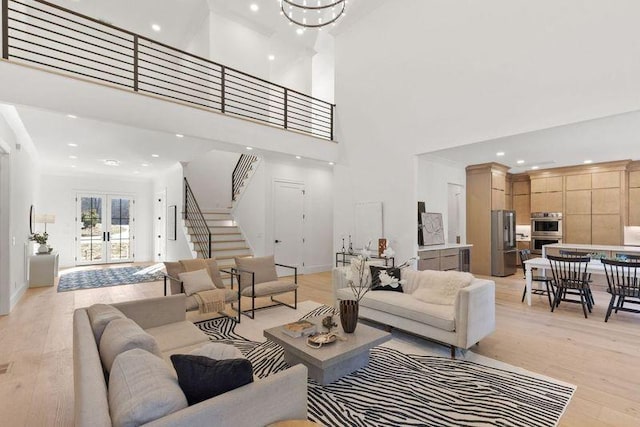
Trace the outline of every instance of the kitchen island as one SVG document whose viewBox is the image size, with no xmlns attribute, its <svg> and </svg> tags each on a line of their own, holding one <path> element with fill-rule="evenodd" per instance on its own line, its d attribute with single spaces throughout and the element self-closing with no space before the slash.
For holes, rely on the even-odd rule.
<svg viewBox="0 0 640 427">
<path fill-rule="evenodd" d="M 450 243 L 446 244 L 425 246 L 419 246 L 418 253 L 418 270 L 437 270 L 444 271 L 451 270 L 464 271 L 468 272 L 470 270 L 471 244 L 455 244 Z"/>
<path fill-rule="evenodd" d="M 560 256 L 560 250 L 566 251 L 585 252 L 598 254 L 602 254 L 607 258 L 615 258 L 620 255 L 640 255 L 640 246 L 618 246 L 604 245 L 582 244 L 558 243 L 543 246 L 542 257 L 546 258 L 547 255 Z"/>
</svg>

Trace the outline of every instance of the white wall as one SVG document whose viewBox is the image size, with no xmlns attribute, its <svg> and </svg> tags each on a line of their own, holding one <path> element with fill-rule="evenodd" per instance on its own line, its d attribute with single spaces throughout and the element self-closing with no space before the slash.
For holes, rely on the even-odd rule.
<svg viewBox="0 0 640 427">
<path fill-rule="evenodd" d="M 582 0 L 524 2 L 507 0 L 465 1 L 435 1 L 405 0 L 401 7 L 395 2 L 382 2 L 380 7 L 363 17 L 336 37 L 336 72 L 337 136 L 342 154 L 335 176 L 336 195 L 334 202 L 336 247 L 340 235 L 353 230 L 353 202 L 381 200 L 384 204 L 384 229 L 387 238 L 398 239 L 398 258 L 414 255 L 417 239 L 414 227 L 417 196 L 417 171 L 415 155 L 439 149 L 638 109 L 640 105 L 640 49 L 635 41 L 640 35 L 637 19 L 640 13 L 640 3 L 632 0 L 609 2 Z"/>
<path fill-rule="evenodd" d="M 166 257 L 166 261 L 176 261 L 182 259 L 191 259 L 193 256 L 187 238 L 186 231 L 182 217 L 184 198 L 183 169 L 181 164 L 177 163 L 162 174 L 158 175 L 153 182 L 153 194 L 166 190 L 166 201 L 167 209 L 174 204 L 177 208 L 177 225 L 176 230 L 177 240 L 167 240 L 166 245 L 167 250 Z"/>
<path fill-rule="evenodd" d="M 184 168 L 184 174 L 189 182 L 189 184 L 197 199 L 201 210 L 205 211 L 220 208 L 226 208 L 231 207 L 231 193 L 232 173 L 241 154 L 236 153 L 214 150 L 188 163 Z"/>
<path fill-rule="evenodd" d="M 0 187 L 2 202 L 0 209 L 0 252 L 1 256 L 0 265 L 0 314 L 7 314 L 18 301 L 28 286 L 26 278 L 26 270 L 28 266 L 28 254 L 32 253 L 33 243 L 28 240 L 30 234 L 29 225 L 29 214 L 31 205 L 37 205 L 36 200 L 38 188 L 37 155 L 30 141 L 16 134 L 5 118 L 0 113 L 0 140 L 5 148 L 10 153 L 2 155 L 0 163 Z M 11 120 L 11 124 L 15 126 L 15 122 Z"/>
<path fill-rule="evenodd" d="M 255 173 L 245 193 L 234 210 L 234 215 L 254 251 L 256 256 L 274 254 L 274 222 L 273 187 L 276 180 L 294 181 L 304 183 L 305 189 L 305 199 L 304 206 L 305 212 L 304 235 L 305 241 L 302 259 L 305 265 L 303 272 L 310 273 L 330 270 L 334 261 L 332 237 L 333 233 L 333 174 L 331 168 L 314 164 L 310 162 L 294 163 L 278 159 L 263 159 Z"/>
<path fill-rule="evenodd" d="M 42 175 L 40 184 L 41 192 L 37 204 L 39 213 L 56 214 L 56 223 L 47 225 L 47 231 L 49 235 L 49 245 L 60 254 L 60 267 L 70 267 L 76 264 L 75 258 L 77 253 L 75 240 L 77 227 L 77 205 L 75 199 L 78 193 L 87 193 L 121 195 L 129 195 L 135 198 L 135 241 L 134 246 L 135 262 L 153 261 L 153 199 L 154 193 L 151 181 L 145 180 L 136 181 L 96 175 L 76 176 Z M 42 231 L 43 225 L 38 225 L 38 230 Z"/>
<path fill-rule="evenodd" d="M 466 173 L 465 166 L 457 164 L 453 162 L 426 155 L 418 156 L 417 201 L 425 201 L 426 212 L 442 213 L 443 217 L 443 224 L 445 231 L 445 238 L 447 238 L 449 229 L 448 218 L 448 184 L 454 184 L 463 186 L 463 193 L 460 197 L 460 212 L 461 218 L 459 218 L 461 243 L 466 243 L 466 199 L 464 191 L 466 184 Z M 448 239 L 446 243 L 455 243 L 455 241 Z"/>
</svg>

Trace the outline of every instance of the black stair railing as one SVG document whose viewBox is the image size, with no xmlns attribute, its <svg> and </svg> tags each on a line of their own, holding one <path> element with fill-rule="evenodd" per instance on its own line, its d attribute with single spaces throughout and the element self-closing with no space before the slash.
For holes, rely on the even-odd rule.
<svg viewBox="0 0 640 427">
<path fill-rule="evenodd" d="M 232 201 L 236 200 L 246 179 L 247 179 L 253 163 L 257 160 L 257 156 L 242 154 L 239 159 L 233 171 L 232 176 Z"/>
<path fill-rule="evenodd" d="M 243 72 L 175 48 L 129 31 L 42 0 L 2 0 L 2 57 L 10 61 L 23 62 L 92 80 L 114 85 L 141 93 L 145 93 L 234 116 L 255 120 L 278 127 L 308 134 L 333 141 L 334 105 Z"/>
<path fill-rule="evenodd" d="M 188 221 L 188 225 L 191 230 L 191 235 L 194 240 L 194 243 L 200 253 L 202 253 L 204 258 L 212 258 L 212 235 L 210 229 L 193 193 L 186 177 L 184 179 L 184 204 L 183 209 L 184 219 Z"/>
</svg>

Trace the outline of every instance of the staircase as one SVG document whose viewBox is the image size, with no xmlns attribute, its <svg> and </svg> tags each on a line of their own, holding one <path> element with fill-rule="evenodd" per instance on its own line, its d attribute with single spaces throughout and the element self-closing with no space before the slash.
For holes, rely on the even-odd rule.
<svg viewBox="0 0 640 427">
<path fill-rule="evenodd" d="M 253 155 L 242 154 L 239 159 L 232 173 L 232 202 L 236 202 L 244 190 L 245 185 L 255 170 L 256 163 L 259 158 Z"/>
</svg>

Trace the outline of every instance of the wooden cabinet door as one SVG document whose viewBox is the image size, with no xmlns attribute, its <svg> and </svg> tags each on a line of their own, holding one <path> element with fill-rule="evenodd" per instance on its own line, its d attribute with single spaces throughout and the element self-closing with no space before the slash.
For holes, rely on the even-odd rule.
<svg viewBox="0 0 640 427">
<path fill-rule="evenodd" d="M 530 212 L 545 212 L 546 210 L 547 202 L 546 193 L 531 193 L 530 202 Z"/>
<path fill-rule="evenodd" d="M 591 215 L 570 215 L 568 214 L 564 216 L 563 224 L 564 230 L 564 243 L 579 244 L 591 244 L 592 233 L 591 226 Z"/>
<path fill-rule="evenodd" d="M 591 190 L 580 190 L 576 191 L 566 191 L 566 214 L 591 214 L 591 204 L 592 206 Z"/>
<path fill-rule="evenodd" d="M 629 187 L 633 188 L 640 187 L 640 171 L 633 171 L 629 172 Z"/>
<path fill-rule="evenodd" d="M 629 216 L 628 221 L 630 226 L 640 226 L 640 188 L 629 188 Z"/>
<path fill-rule="evenodd" d="M 516 213 L 516 224 L 521 225 L 530 225 L 530 214 L 531 210 L 530 205 L 530 197 L 527 193 L 526 195 L 513 195 L 514 206 L 513 206 Z"/>
<path fill-rule="evenodd" d="M 619 188 L 621 184 L 621 172 L 603 172 L 601 173 L 594 173 L 592 176 L 592 188 Z"/>
<path fill-rule="evenodd" d="M 592 190 L 592 214 L 620 214 L 620 188 L 607 188 L 605 189 L 596 189 Z"/>
<path fill-rule="evenodd" d="M 563 192 L 550 192 L 546 194 L 546 212 L 563 212 Z"/>
<path fill-rule="evenodd" d="M 491 208 L 492 210 L 505 209 L 506 204 L 505 201 L 505 194 L 503 190 L 493 189 L 492 190 L 492 195 Z"/>
<path fill-rule="evenodd" d="M 563 177 L 559 176 L 557 177 L 549 177 L 547 178 L 546 187 L 546 191 L 549 192 L 562 192 L 563 190 Z"/>
<path fill-rule="evenodd" d="M 621 219 L 619 215 L 592 215 L 592 244 L 611 245 L 621 245 Z"/>
<path fill-rule="evenodd" d="M 505 190 L 506 183 L 506 179 L 505 175 L 496 172 L 492 172 L 492 188 L 495 189 L 501 190 Z"/>
<path fill-rule="evenodd" d="M 535 193 L 542 193 L 547 191 L 546 178 L 532 178 L 530 182 L 530 190 L 532 194 Z"/>
<path fill-rule="evenodd" d="M 514 181 L 512 185 L 512 191 L 513 195 L 529 195 L 530 193 L 530 183 L 527 181 Z"/>
<path fill-rule="evenodd" d="M 580 175 L 568 175 L 566 178 L 566 191 L 579 190 L 586 190 L 591 189 L 591 174 L 582 174 Z"/>
</svg>

